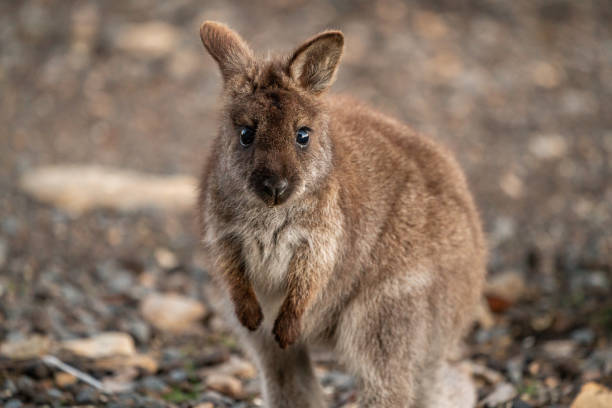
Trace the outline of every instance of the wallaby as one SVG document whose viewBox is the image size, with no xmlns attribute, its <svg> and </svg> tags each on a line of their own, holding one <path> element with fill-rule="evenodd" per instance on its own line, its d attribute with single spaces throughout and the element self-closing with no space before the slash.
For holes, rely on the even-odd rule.
<svg viewBox="0 0 612 408">
<path fill-rule="evenodd" d="M 262 374 L 265 405 L 272 408 L 325 407 L 326 403 L 310 362 L 309 346 L 329 347 L 345 367 L 357 377 L 360 387 L 359 401 L 361 407 L 469 407 L 475 404 L 475 392 L 468 377 L 452 367 L 449 357 L 472 319 L 485 275 L 486 250 L 479 217 L 462 172 L 449 151 L 402 124 L 355 101 L 325 93 L 334 80 L 343 49 L 344 37 L 340 31 L 324 31 L 305 42 L 289 55 L 258 59 L 239 35 L 223 24 L 207 21 L 201 25 L 201 40 L 220 68 L 223 80 L 222 102 L 219 129 L 201 180 L 198 212 L 211 273 L 222 289 L 224 308 Z"/>
</svg>

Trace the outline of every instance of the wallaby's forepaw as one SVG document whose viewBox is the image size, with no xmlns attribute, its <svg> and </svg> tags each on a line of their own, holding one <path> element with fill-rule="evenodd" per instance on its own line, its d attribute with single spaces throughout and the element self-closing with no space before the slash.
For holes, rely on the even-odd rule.
<svg viewBox="0 0 612 408">
<path fill-rule="evenodd" d="M 263 320 L 263 314 L 259 303 L 254 299 L 243 301 L 241 305 L 236 305 L 236 314 L 241 324 L 247 328 L 252 331 L 256 330 L 260 325 Z"/>
<path fill-rule="evenodd" d="M 282 309 L 274 324 L 273 333 L 277 342 L 282 349 L 284 349 L 290 345 L 294 344 L 297 340 L 300 334 L 300 321 L 296 316 L 290 313 L 286 313 Z"/>
</svg>

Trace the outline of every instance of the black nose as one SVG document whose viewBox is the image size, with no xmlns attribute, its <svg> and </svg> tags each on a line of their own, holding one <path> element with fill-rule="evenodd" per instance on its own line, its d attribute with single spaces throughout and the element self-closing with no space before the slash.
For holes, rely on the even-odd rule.
<svg viewBox="0 0 612 408">
<path fill-rule="evenodd" d="M 286 190 L 288 186 L 288 182 L 286 179 L 274 176 L 273 177 L 269 177 L 264 180 L 263 183 L 266 192 L 276 199 L 282 195 Z"/>
</svg>

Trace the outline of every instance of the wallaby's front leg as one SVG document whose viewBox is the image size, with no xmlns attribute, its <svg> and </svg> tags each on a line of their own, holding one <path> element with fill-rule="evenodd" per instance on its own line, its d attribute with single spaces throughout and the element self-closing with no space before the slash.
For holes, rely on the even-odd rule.
<svg viewBox="0 0 612 408">
<path fill-rule="evenodd" d="M 241 324 L 252 331 L 257 330 L 263 319 L 263 314 L 254 291 L 245 271 L 245 264 L 242 258 L 240 244 L 234 239 L 225 239 L 222 244 L 220 252 L 217 258 L 217 268 L 221 272 L 229 291 L 230 297 L 234 306 L 236 315 Z"/>
<path fill-rule="evenodd" d="M 283 349 L 296 342 L 300 335 L 301 329 L 302 317 L 310 305 L 312 300 L 316 298 L 318 291 L 322 286 L 327 276 L 323 271 L 325 267 L 316 262 L 312 250 L 307 244 L 303 244 L 296 252 L 289 265 L 288 274 L 287 294 L 277 316 L 273 329 L 273 333 L 278 344 Z"/>
</svg>

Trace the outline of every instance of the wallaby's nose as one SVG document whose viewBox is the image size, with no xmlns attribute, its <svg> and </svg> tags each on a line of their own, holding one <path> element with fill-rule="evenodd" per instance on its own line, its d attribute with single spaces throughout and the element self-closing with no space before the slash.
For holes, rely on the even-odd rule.
<svg viewBox="0 0 612 408">
<path fill-rule="evenodd" d="M 266 178 L 263 182 L 263 184 L 268 194 L 269 194 L 275 198 L 275 200 L 283 194 L 286 190 L 288 186 L 288 181 L 284 178 L 277 177 L 275 176 Z"/>
</svg>

